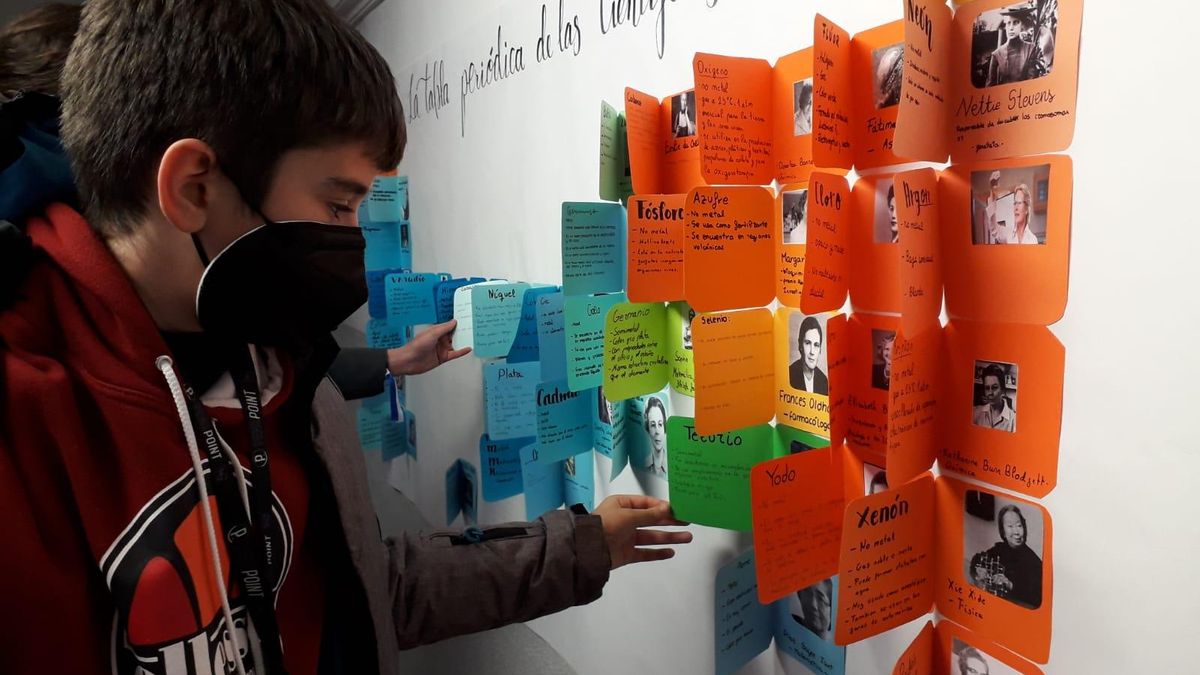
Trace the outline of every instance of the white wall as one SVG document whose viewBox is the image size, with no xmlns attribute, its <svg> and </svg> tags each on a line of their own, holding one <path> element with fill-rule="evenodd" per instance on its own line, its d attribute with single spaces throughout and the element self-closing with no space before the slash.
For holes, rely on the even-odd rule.
<svg viewBox="0 0 1200 675">
<path fill-rule="evenodd" d="M 1054 640 L 1048 673 L 1189 672 L 1200 662 L 1200 586 L 1193 579 L 1200 555 L 1200 511 L 1193 500 L 1200 462 L 1195 426 L 1200 400 L 1200 319 L 1193 275 L 1200 228 L 1190 196 L 1196 193 L 1193 85 L 1181 76 L 1191 64 L 1200 12 L 1195 3 L 1155 3 L 1153 11 L 1115 2 L 1093 0 L 1085 7 L 1078 121 L 1074 145 L 1075 190 L 1070 299 L 1065 319 L 1052 329 L 1068 349 L 1059 486 L 1044 502 L 1054 519 Z M 598 11 L 614 0 L 562 0 L 567 15 L 578 14 L 583 33 L 581 53 L 535 62 L 541 3 L 517 0 L 503 6 L 479 0 L 388 0 L 359 26 L 394 66 L 404 96 L 412 63 L 444 56 L 451 102 L 435 120 L 426 113 L 410 126 L 410 146 L 400 172 L 410 175 L 416 266 L 422 270 L 552 282 L 560 280 L 560 202 L 597 199 L 598 108 L 602 98 L 620 107 L 624 85 L 661 95 L 689 87 L 693 51 L 774 58 L 811 44 L 812 13 L 819 9 L 853 33 L 900 17 L 900 1 L 722 0 L 681 0 L 666 5 L 666 56 L 657 59 L 654 18 L 599 36 Z M 750 544 L 748 536 L 697 527 L 697 541 L 671 563 L 618 570 L 599 602 L 531 623 L 583 675 L 619 672 L 704 673 L 712 670 L 712 582 L 716 567 Z M 439 513 L 447 457 L 478 459 L 476 444 L 482 427 L 479 362 L 467 359 L 411 383 L 410 401 L 419 421 L 421 460 L 401 477 L 426 514 Z M 468 57 L 485 59 L 500 21 L 510 44 L 525 45 L 526 71 L 470 96 L 465 139 L 460 136 L 459 77 Z M 850 647 L 848 673 L 886 673 L 919 625 Z M 483 509 L 484 520 L 524 518 L 520 497 Z M 771 673 L 781 668 L 771 655 L 758 659 L 748 672 Z M 640 489 L 627 473 L 613 487 L 614 492 Z M 555 27 L 559 2 L 548 2 L 548 24 Z"/>
</svg>

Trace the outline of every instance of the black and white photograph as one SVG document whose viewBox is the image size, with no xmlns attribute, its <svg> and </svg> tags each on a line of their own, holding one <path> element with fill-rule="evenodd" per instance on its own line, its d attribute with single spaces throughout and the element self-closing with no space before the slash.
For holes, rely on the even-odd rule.
<svg viewBox="0 0 1200 675">
<path fill-rule="evenodd" d="M 811 77 L 794 83 L 793 92 L 794 136 L 802 136 L 811 134 L 812 130 L 813 100 L 813 81 Z"/>
<path fill-rule="evenodd" d="M 1042 599 L 1043 559 L 1043 526 L 1041 510 L 1031 505 L 1017 502 L 1001 495 L 969 489 L 965 496 L 963 535 L 964 573 L 968 583 L 992 595 L 1025 608 L 1034 609 L 1040 607 Z"/>
<path fill-rule="evenodd" d="M 565 475 L 571 477 L 576 477 L 576 459 L 574 455 L 564 460 L 563 466 Z"/>
<path fill-rule="evenodd" d="M 1017 382 L 1018 365 L 1009 363 L 977 360 L 974 369 L 972 423 L 976 426 L 1012 433 L 1016 432 Z"/>
<path fill-rule="evenodd" d="M 903 78 L 904 43 L 898 43 L 876 49 L 872 52 L 873 80 L 873 86 L 875 108 L 882 109 L 898 105 L 900 101 L 901 89 Z"/>
<path fill-rule="evenodd" d="M 886 391 L 890 389 L 890 380 L 893 348 L 896 337 L 896 331 L 877 329 L 872 329 L 871 333 L 872 347 L 872 387 Z"/>
<path fill-rule="evenodd" d="M 661 394 L 646 397 L 643 418 L 643 425 L 648 444 L 647 462 L 644 468 L 658 477 L 667 478 L 667 438 L 666 423 L 668 416 L 667 406 L 665 396 Z"/>
<path fill-rule="evenodd" d="M 899 233 L 896 208 L 896 198 L 893 178 L 886 178 L 875 182 L 875 198 L 873 237 L 874 243 L 879 244 L 898 243 Z"/>
<path fill-rule="evenodd" d="M 694 89 L 674 96 L 670 99 L 671 112 L 671 133 L 674 138 L 682 138 L 694 136 L 697 131 L 696 127 L 695 94 Z"/>
<path fill-rule="evenodd" d="M 952 641 L 950 659 L 950 667 L 948 672 L 952 675 L 1020 675 L 1019 671 L 1015 670 L 984 652 L 954 637 Z"/>
<path fill-rule="evenodd" d="M 971 72 L 972 84 L 977 88 L 991 87 L 1036 79 L 1050 74 L 1053 67 L 1058 9 L 1058 0 L 1029 0 L 981 13 L 976 19 L 972 27 Z"/>
<path fill-rule="evenodd" d="M 887 481 L 886 472 L 884 468 L 870 463 L 864 463 L 864 490 L 865 494 L 870 495 L 889 489 Z"/>
<path fill-rule="evenodd" d="M 612 425 L 612 416 L 610 406 L 612 405 L 605 396 L 603 386 L 597 387 L 597 395 L 598 407 L 597 412 L 599 421 L 605 424 Z"/>
<path fill-rule="evenodd" d="M 400 224 L 400 245 L 403 250 L 411 250 L 411 242 L 409 232 L 409 224 L 406 222 Z"/>
<path fill-rule="evenodd" d="M 782 243 L 787 244 L 806 244 L 807 230 L 807 205 L 808 189 L 802 189 L 783 192 L 781 201 Z"/>
<path fill-rule="evenodd" d="M 696 315 L 695 310 L 688 306 L 686 316 L 682 322 L 681 331 L 681 343 L 684 350 L 692 351 L 693 347 L 692 328 L 692 323 Z"/>
<path fill-rule="evenodd" d="M 409 450 L 409 454 L 416 458 L 417 455 L 417 431 L 415 417 L 411 415 L 408 415 L 407 424 L 407 430 Z"/>
<path fill-rule="evenodd" d="M 1046 244 L 1050 165 L 1043 164 L 1025 167 L 975 171 L 971 173 L 971 205 L 972 243 L 976 245 L 1017 244 Z"/>
<path fill-rule="evenodd" d="M 789 613 L 794 621 L 822 640 L 833 643 L 834 611 L 834 586 L 832 578 L 828 578 L 800 590 L 789 597 Z"/>
<path fill-rule="evenodd" d="M 826 320 L 819 316 L 807 316 L 799 312 L 792 312 L 789 318 L 789 382 L 792 389 L 827 396 L 829 392 L 829 386 L 827 374 L 827 359 L 825 347 Z"/>
</svg>

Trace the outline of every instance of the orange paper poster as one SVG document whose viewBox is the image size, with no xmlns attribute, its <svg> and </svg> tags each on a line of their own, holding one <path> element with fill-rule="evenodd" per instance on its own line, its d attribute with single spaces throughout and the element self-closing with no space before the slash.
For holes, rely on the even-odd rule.
<svg viewBox="0 0 1200 675">
<path fill-rule="evenodd" d="M 1003 494 L 980 489 L 943 476 L 937 482 L 938 578 L 933 582 L 938 610 L 949 619 L 1038 663 L 1047 663 L 1050 648 L 1052 604 L 1052 525 L 1049 513 L 1040 505 Z"/>
<path fill-rule="evenodd" d="M 772 398 L 775 375 L 772 356 L 773 320 L 771 312 L 765 308 L 755 310 L 698 315 L 693 321 L 692 332 L 695 369 L 695 430 L 702 435 L 717 434 L 771 421 L 775 413 Z"/>
<path fill-rule="evenodd" d="M 758 464 L 751 471 L 751 503 L 759 601 L 767 604 L 831 576 L 837 568 L 842 516 L 845 503 L 841 489 L 840 462 L 829 447 L 786 456 Z"/>
<path fill-rule="evenodd" d="M 899 235 L 899 276 L 901 323 L 906 334 L 914 336 L 927 329 L 939 326 L 942 298 L 941 242 L 939 232 L 939 190 L 937 174 L 932 168 L 897 173 L 892 179 L 896 195 L 895 206 Z"/>
<path fill-rule="evenodd" d="M 952 40 L 952 12 L 943 0 L 906 0 L 904 7 L 904 29 L 903 80 L 894 136 L 894 152 L 898 157 L 944 163 L 948 156 L 947 101 L 949 90 L 948 70 Z"/>
<path fill-rule="evenodd" d="M 927 621 L 918 635 L 900 657 L 893 668 L 892 675 L 931 675 L 935 672 L 934 667 L 934 629 L 932 621 Z"/>
<path fill-rule="evenodd" d="M 660 102 L 657 98 L 627 87 L 625 91 L 625 108 L 630 167 L 634 192 L 640 194 L 683 193 L 696 186 L 705 184 L 700 172 L 700 152 L 696 121 L 696 103 L 694 89 L 667 97 Z"/>
<path fill-rule="evenodd" d="M 711 184 L 760 185 L 770 183 L 774 177 L 773 152 L 774 129 L 772 123 L 772 67 L 764 60 L 696 53 L 693 60 L 702 176 Z"/>
<path fill-rule="evenodd" d="M 884 465 L 888 443 L 891 360 L 894 354 L 899 322 L 897 317 L 855 312 L 848 320 L 846 335 L 846 347 L 848 359 L 843 376 L 835 384 L 846 391 L 847 443 L 866 457 L 874 459 L 876 463 Z"/>
<path fill-rule="evenodd" d="M 939 408 L 943 444 L 939 456 L 940 468 L 1007 489 L 1040 498 L 1049 493 L 1056 485 L 1061 421 L 1065 349 L 1046 327 L 1015 324 L 979 323 L 955 319 L 945 327 L 944 392 Z"/>
<path fill-rule="evenodd" d="M 933 605 L 934 546 L 934 482 L 931 474 L 925 474 L 915 480 L 895 488 L 857 499 L 847 504 L 843 519 L 840 555 L 838 565 L 838 603 L 835 642 L 841 645 L 850 644 L 884 632 L 927 614 Z"/>
<path fill-rule="evenodd" d="M 884 340 L 880 347 L 879 356 L 883 363 L 883 378 L 889 387 L 886 465 L 889 477 L 895 484 L 902 484 L 930 469 L 936 456 L 941 438 L 937 432 L 937 406 L 940 394 L 944 358 L 941 327 L 926 329 L 912 339 L 902 330 L 891 340 Z"/>
<path fill-rule="evenodd" d="M 920 672 L 942 675 L 954 675 L 976 673 L 983 675 L 999 675 L 1009 673 L 1021 675 L 1043 675 L 1041 669 L 992 641 L 950 621 L 938 621 L 932 633 L 933 640 L 929 646 L 929 652 L 934 660 L 934 669 Z"/>
<path fill-rule="evenodd" d="M 851 193 L 845 177 L 822 172 L 814 172 L 811 177 L 807 211 L 808 216 L 804 279 L 801 303 L 801 309 L 810 314 L 839 310 L 845 302 L 849 280 L 849 255 L 852 215 Z"/>
<path fill-rule="evenodd" d="M 847 439 L 849 423 L 848 400 L 848 371 L 850 362 L 849 327 L 846 315 L 838 313 L 827 321 L 828 345 L 828 358 L 830 385 L 830 439 L 833 444 L 843 443 Z"/>
<path fill-rule="evenodd" d="M 854 162 L 853 129 L 851 123 L 852 107 L 851 70 L 851 41 L 849 33 L 820 14 L 814 16 L 813 52 L 814 56 L 813 122 L 814 126 L 812 145 L 815 166 L 848 169 Z"/>
<path fill-rule="evenodd" d="M 774 267 L 772 261 L 775 245 L 772 231 L 774 200 L 770 190 L 757 186 L 735 187 L 704 187 L 694 189 L 687 194 L 685 262 L 685 296 L 690 305 L 699 312 L 708 312 L 768 305 L 774 298 Z"/>
<path fill-rule="evenodd" d="M 953 20 L 953 41 L 949 69 L 953 95 L 949 101 L 950 151 L 954 162 L 1004 158 L 1060 151 L 1071 145 L 1075 122 L 1080 34 L 1083 0 L 977 0 L 958 9 Z"/>
<path fill-rule="evenodd" d="M 943 205 L 940 213 L 946 307 L 950 316 L 993 322 L 1011 322 L 1049 325 L 1061 319 L 1066 307 L 1072 202 L 1072 163 L 1067 156 L 1040 156 L 949 167 L 942 175 L 939 185 Z"/>
<path fill-rule="evenodd" d="M 685 194 L 633 195 L 628 201 L 627 296 L 631 302 L 666 302 L 680 300 L 684 297 L 684 276 Z"/>
<path fill-rule="evenodd" d="M 828 336 L 829 314 L 807 315 L 796 309 L 780 307 L 775 314 L 775 414 L 779 423 L 826 438 L 830 436 L 830 415 L 829 396 L 830 390 Z"/>
<path fill-rule="evenodd" d="M 851 240 L 852 261 L 849 288 L 851 302 L 856 311 L 900 313 L 901 305 L 899 278 L 900 263 L 899 224 L 896 208 L 897 191 L 891 174 L 860 178 L 854 185 L 852 192 L 853 212 Z"/>
<path fill-rule="evenodd" d="M 778 265 L 776 275 L 776 297 L 781 304 L 791 307 L 801 307 L 808 225 L 808 198 L 809 192 L 807 183 L 783 185 L 776 199 L 776 221 L 781 225 L 776 241 L 776 256 Z"/>
<path fill-rule="evenodd" d="M 772 90 L 773 96 L 775 177 L 781 184 L 807 182 L 813 168 L 814 96 L 813 48 L 808 48 L 781 57 L 776 63 L 772 72 Z"/>
<path fill-rule="evenodd" d="M 904 77 L 905 34 L 904 21 L 896 21 L 856 34 L 851 41 L 851 68 L 854 88 L 852 117 L 855 129 L 854 152 L 854 166 L 859 170 L 896 164 L 905 161 L 895 155 L 893 142 Z"/>
</svg>

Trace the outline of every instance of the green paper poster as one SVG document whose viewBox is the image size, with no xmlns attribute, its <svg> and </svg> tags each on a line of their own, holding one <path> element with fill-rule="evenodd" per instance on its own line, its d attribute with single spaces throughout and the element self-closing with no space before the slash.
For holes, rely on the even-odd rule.
<svg viewBox="0 0 1200 675">
<path fill-rule="evenodd" d="M 752 530 L 750 486 L 750 472 L 754 465 L 772 458 L 774 447 L 772 426 L 764 424 L 715 435 L 701 436 L 695 433 L 693 418 L 672 416 L 667 423 L 668 447 L 669 496 L 676 518 L 693 523 L 733 530 L 748 531 Z"/>
<path fill-rule="evenodd" d="M 617 401 L 659 391 L 667 385 L 670 366 L 663 348 L 667 334 L 667 311 L 664 305 L 657 303 L 639 304 L 621 303 L 614 306 L 608 311 L 605 322 L 604 367 L 604 394 Z"/>
</svg>

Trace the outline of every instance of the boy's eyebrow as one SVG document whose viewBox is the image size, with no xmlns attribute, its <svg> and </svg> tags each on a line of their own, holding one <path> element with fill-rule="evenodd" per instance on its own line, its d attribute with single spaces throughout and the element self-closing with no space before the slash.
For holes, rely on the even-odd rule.
<svg viewBox="0 0 1200 675">
<path fill-rule="evenodd" d="M 324 182 L 328 185 L 340 190 L 351 193 L 357 196 L 365 195 L 369 192 L 369 188 L 354 180 L 342 177 L 328 177 Z"/>
</svg>

